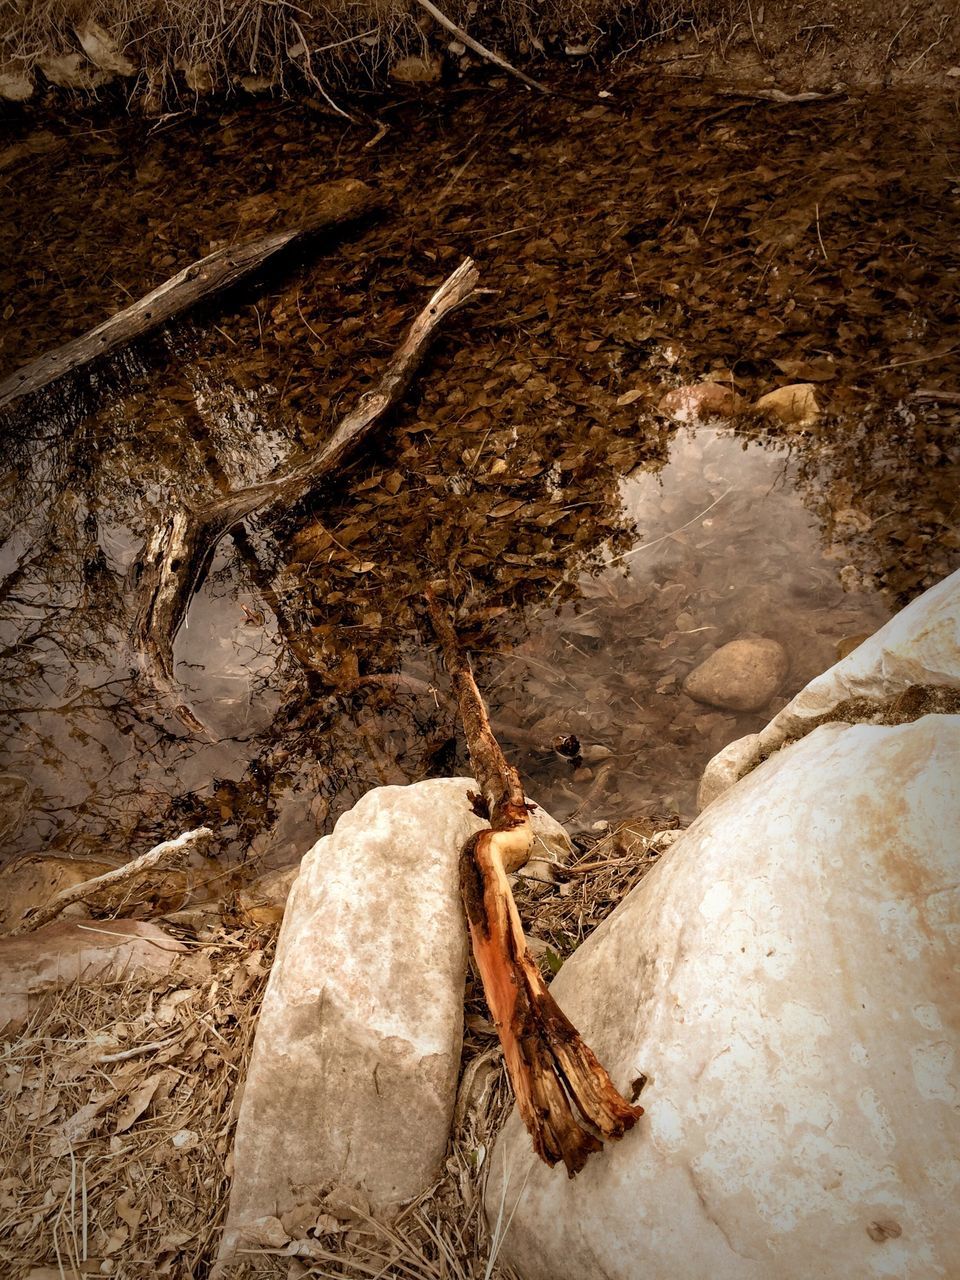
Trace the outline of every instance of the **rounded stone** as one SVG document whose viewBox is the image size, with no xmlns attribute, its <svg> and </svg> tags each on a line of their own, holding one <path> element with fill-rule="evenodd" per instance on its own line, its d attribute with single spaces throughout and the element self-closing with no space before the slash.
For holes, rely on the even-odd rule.
<svg viewBox="0 0 960 1280">
<path fill-rule="evenodd" d="M 789 659 L 784 647 L 772 638 L 739 638 L 723 646 L 687 675 L 682 686 L 685 693 L 697 701 L 718 708 L 736 711 L 756 711 L 766 706 L 779 689 L 789 669 Z"/>
<path fill-rule="evenodd" d="M 675 388 L 662 397 L 658 406 L 659 411 L 677 422 L 684 424 L 703 422 L 713 418 L 729 418 L 743 411 L 746 403 L 730 386 L 709 381 Z"/>
<path fill-rule="evenodd" d="M 703 773 L 697 793 L 697 804 L 699 813 L 731 787 L 759 761 L 759 735 L 749 734 L 728 744 L 710 760 Z"/>
</svg>

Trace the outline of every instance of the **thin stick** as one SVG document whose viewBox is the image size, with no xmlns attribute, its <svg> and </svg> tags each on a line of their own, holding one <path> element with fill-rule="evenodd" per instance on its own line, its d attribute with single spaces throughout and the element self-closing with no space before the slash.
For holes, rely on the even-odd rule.
<svg viewBox="0 0 960 1280">
<path fill-rule="evenodd" d="M 241 280 L 281 250 L 299 240 L 357 219 L 379 205 L 379 198 L 364 183 L 351 179 L 330 182 L 321 186 L 313 215 L 299 227 L 258 237 L 219 250 L 187 266 L 151 292 L 91 330 L 27 364 L 0 383 L 0 409 L 26 393 L 34 392 L 148 332 L 207 297 Z"/>
<path fill-rule="evenodd" d="M 821 232 L 820 221 L 819 206 L 816 202 L 815 207 L 816 225 L 817 235 L 821 251 L 825 260 L 828 260 L 828 255 L 825 248 Z"/>
<path fill-rule="evenodd" d="M 531 78 L 475 39 L 449 19 L 429 0 L 416 0 L 438 23 L 454 35 L 464 44 L 479 55 L 516 78 L 529 87 L 550 96 L 554 93 L 549 87 L 538 81 Z"/>
<path fill-rule="evenodd" d="M 15 933 L 31 932 L 56 918 L 69 906 L 106 890 L 111 891 L 135 881 L 145 873 L 161 866 L 166 868 L 179 865 L 188 849 L 202 847 L 211 840 L 213 834 L 210 828 L 202 827 L 187 832 L 171 840 L 163 842 L 142 855 L 123 865 L 79 884 L 64 888 L 49 901 L 37 908 Z"/>
</svg>

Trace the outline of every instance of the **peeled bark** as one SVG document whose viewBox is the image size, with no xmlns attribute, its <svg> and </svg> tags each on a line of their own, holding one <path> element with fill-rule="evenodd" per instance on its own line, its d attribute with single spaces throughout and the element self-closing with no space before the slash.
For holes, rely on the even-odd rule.
<svg viewBox="0 0 960 1280">
<path fill-rule="evenodd" d="M 426 593 L 429 611 L 457 696 L 474 772 L 489 809 L 491 828 L 468 839 L 459 859 L 461 888 L 475 959 L 500 1041 L 519 1110 L 539 1157 L 551 1166 L 562 1160 L 571 1178 L 582 1169 L 590 1154 L 601 1149 L 603 1140 L 620 1139 L 635 1123 L 644 1110 L 627 1102 L 616 1089 L 607 1072 L 550 995 L 537 966 L 527 949 L 520 919 L 507 877 L 527 862 L 533 843 L 529 815 L 518 773 L 507 763 L 491 730 L 485 706 L 451 624 L 432 592 Z"/>
</svg>

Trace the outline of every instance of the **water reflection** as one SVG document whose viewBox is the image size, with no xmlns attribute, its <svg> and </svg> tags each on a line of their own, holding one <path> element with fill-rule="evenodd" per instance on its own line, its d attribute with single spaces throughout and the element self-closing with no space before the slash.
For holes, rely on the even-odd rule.
<svg viewBox="0 0 960 1280">
<path fill-rule="evenodd" d="M 130 423 L 107 422 L 112 448 L 98 451 L 84 430 L 25 448 L 7 520 L 0 625 L 6 681 L 0 704 L 4 739 L 1 767 L 10 779 L 3 852 L 66 850 L 124 857 L 144 843 L 197 821 L 213 821 L 226 856 L 275 864 L 293 859 L 369 786 L 409 781 L 456 768 L 455 718 L 435 689 L 443 684 L 433 650 L 390 622 L 391 590 L 400 601 L 416 590 L 423 544 L 415 530 L 408 544 L 374 525 L 365 544 L 338 524 L 324 561 L 315 525 L 284 543 L 261 529 L 222 544 L 176 642 L 176 672 L 185 699 L 209 730 L 211 742 L 191 737 L 139 675 L 130 643 L 127 572 L 163 494 L 217 490 L 267 471 L 286 447 L 282 438 L 261 431 L 257 448 L 245 448 L 251 433 L 245 396 L 225 411 L 222 390 L 213 400 L 198 392 L 182 431 L 194 442 L 154 467 L 140 465 Z M 794 691 L 835 660 L 839 641 L 874 630 L 889 614 L 881 596 L 843 589 L 862 580 L 844 572 L 842 544 L 825 542 L 792 458 L 776 441 L 705 430 L 675 434 L 666 464 L 651 461 L 621 477 L 608 465 L 564 483 L 537 461 L 507 550 L 499 549 L 510 526 L 487 520 L 464 532 L 461 500 L 436 502 L 437 544 L 451 564 L 459 541 L 475 561 L 487 533 L 499 540 L 474 579 L 474 612 L 501 618 L 482 629 L 477 666 L 504 744 L 519 761 L 531 792 L 574 828 L 641 812 L 692 817 L 697 778 L 706 760 L 732 738 L 759 727 Z M 768 635 L 785 645 L 792 667 L 781 693 L 764 711 L 746 716 L 697 704 L 681 691 L 684 675 L 723 643 L 742 635 Z M 504 586 L 496 561 L 529 534 L 541 529 L 538 563 L 554 567 L 536 586 L 517 570 L 525 632 L 515 644 L 509 638 L 517 613 L 499 602 Z M 352 579 L 367 556 L 395 577 L 363 588 L 369 614 L 358 627 L 335 587 Z M 555 514 L 586 493 L 576 539 L 552 532 Z M 583 740 L 584 759 L 571 763 L 549 749 L 554 737 L 571 733 Z M 313 556 L 303 574 L 284 548 L 306 545 Z M 644 456 L 610 437 L 616 459 Z M 523 435 L 505 448 L 528 449 Z"/>
<path fill-rule="evenodd" d="M 521 725 L 548 744 L 556 734 L 575 732 L 588 746 L 585 768 L 545 759 L 534 750 L 525 758 L 532 785 L 558 816 L 576 823 L 619 814 L 676 812 L 686 821 L 693 816 L 697 781 L 706 759 L 734 738 L 757 729 L 805 683 L 836 660 L 839 642 L 875 630 L 890 614 L 881 596 L 843 590 L 834 548 L 824 548 L 819 524 L 806 508 L 796 487 L 796 466 L 784 450 L 706 429 L 678 434 L 672 441 L 669 463 L 658 472 L 639 470 L 619 485 L 625 515 L 637 525 L 638 543 L 623 554 L 608 553 L 603 570 L 580 577 L 580 599 L 554 614 L 542 612 L 536 632 L 510 655 L 491 679 L 490 693 L 500 722 Z M 736 637 L 767 636 L 782 643 L 790 657 L 790 672 L 777 698 L 762 712 L 741 715 L 698 704 L 681 691 L 683 677 L 717 648 Z"/>
</svg>

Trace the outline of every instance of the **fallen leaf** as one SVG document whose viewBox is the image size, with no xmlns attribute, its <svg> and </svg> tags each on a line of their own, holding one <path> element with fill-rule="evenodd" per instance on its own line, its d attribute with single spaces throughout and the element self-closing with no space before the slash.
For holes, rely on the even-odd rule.
<svg viewBox="0 0 960 1280">
<path fill-rule="evenodd" d="M 151 1076 L 138 1088 L 130 1095 L 126 1104 L 120 1112 L 113 1132 L 118 1135 L 127 1131 L 147 1109 L 153 1100 L 167 1073 L 162 1071 Z"/>
<path fill-rule="evenodd" d="M 619 396 L 616 401 L 617 407 L 624 407 L 633 403 L 643 397 L 644 393 L 643 389 L 633 389 Z"/>
<path fill-rule="evenodd" d="M 515 513 L 526 504 L 522 500 L 516 499 L 507 499 L 494 506 L 488 513 L 488 517 L 492 519 L 498 519 L 506 517 Z"/>
</svg>

